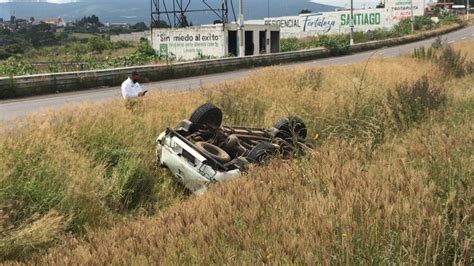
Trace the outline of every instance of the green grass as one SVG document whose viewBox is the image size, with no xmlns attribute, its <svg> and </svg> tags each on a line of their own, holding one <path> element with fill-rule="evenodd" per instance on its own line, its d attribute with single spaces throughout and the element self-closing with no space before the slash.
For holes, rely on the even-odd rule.
<svg viewBox="0 0 474 266">
<path fill-rule="evenodd" d="M 95 37 L 99 34 L 83 33 L 70 33 L 69 35 L 69 39 L 73 39 L 75 38 L 80 39 L 87 40 L 92 37 Z"/>
</svg>

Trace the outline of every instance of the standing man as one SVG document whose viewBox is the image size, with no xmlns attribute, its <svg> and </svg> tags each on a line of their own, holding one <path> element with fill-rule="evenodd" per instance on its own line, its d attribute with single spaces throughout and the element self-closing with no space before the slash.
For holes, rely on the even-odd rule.
<svg viewBox="0 0 474 266">
<path fill-rule="evenodd" d="M 123 82 L 121 87 L 122 95 L 125 100 L 130 100 L 141 97 L 145 96 L 147 92 L 145 89 L 145 91 L 143 90 L 138 82 L 139 80 L 139 74 L 137 71 L 133 71 L 129 77 L 128 79 Z"/>
</svg>

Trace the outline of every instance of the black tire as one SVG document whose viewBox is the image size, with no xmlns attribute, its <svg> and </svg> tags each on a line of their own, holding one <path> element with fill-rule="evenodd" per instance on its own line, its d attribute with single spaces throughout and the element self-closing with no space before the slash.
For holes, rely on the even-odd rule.
<svg viewBox="0 0 474 266">
<path fill-rule="evenodd" d="M 222 123 L 223 117 L 222 111 L 217 107 L 211 103 L 206 103 L 195 110 L 191 116 L 190 120 L 193 124 L 200 125 L 206 125 L 216 127 L 220 127 Z"/>
<path fill-rule="evenodd" d="M 275 137 L 283 139 L 290 142 L 294 142 L 294 140 L 301 142 L 305 142 L 307 135 L 307 129 L 305 124 L 300 118 L 296 117 L 287 117 L 289 118 L 284 118 L 278 121 L 273 127 L 278 130 Z"/>
<path fill-rule="evenodd" d="M 252 149 L 249 153 L 247 157 L 247 160 L 251 163 L 257 164 L 260 165 L 267 163 L 271 158 L 275 157 L 278 151 L 271 143 L 266 142 L 262 142 L 253 147 Z"/>
<path fill-rule="evenodd" d="M 198 142 L 194 144 L 199 150 L 205 153 L 205 154 L 221 163 L 227 163 L 231 161 L 231 158 L 229 154 L 225 151 L 217 146 L 210 143 L 204 142 Z"/>
</svg>

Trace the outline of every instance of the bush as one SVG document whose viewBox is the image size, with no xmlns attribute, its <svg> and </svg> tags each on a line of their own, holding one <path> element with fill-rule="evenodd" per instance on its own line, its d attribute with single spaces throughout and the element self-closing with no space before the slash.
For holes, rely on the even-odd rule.
<svg viewBox="0 0 474 266">
<path fill-rule="evenodd" d="M 432 46 L 428 48 L 423 47 L 414 49 L 413 57 L 422 60 L 431 61 L 447 78 L 452 77 L 459 78 L 464 76 L 468 74 L 474 73 L 474 62 L 472 62 L 467 60 L 467 55 L 463 55 L 461 51 L 454 50 L 451 46 L 447 46 L 443 47 L 442 42 L 439 37 Z"/>
<path fill-rule="evenodd" d="M 301 46 L 299 39 L 295 38 L 290 38 L 286 39 L 282 39 L 280 42 L 280 48 L 281 52 L 297 51 L 302 49 Z"/>
<path fill-rule="evenodd" d="M 4 62 L 0 63 L 0 75 L 11 76 L 24 75 L 28 75 L 37 73 L 36 67 L 31 64 L 25 62 L 20 58 L 15 57 L 11 57 Z"/>
<path fill-rule="evenodd" d="M 145 56 L 156 56 L 157 54 L 156 52 L 148 40 L 141 40 L 138 47 L 137 52 L 139 54 Z"/>
<path fill-rule="evenodd" d="M 409 19 L 405 19 L 401 21 L 396 25 L 395 24 L 394 31 L 401 35 L 406 35 L 410 33 L 411 33 L 411 20 Z"/>
<path fill-rule="evenodd" d="M 365 144 L 372 150 L 376 148 L 384 142 L 386 133 L 386 122 L 384 118 L 384 114 L 381 103 L 378 99 L 374 99 L 367 102 L 358 102 L 355 107 L 347 106 L 339 113 L 337 118 L 327 127 L 320 132 L 328 139 L 343 139 L 352 142 Z"/>
<path fill-rule="evenodd" d="M 347 35 L 339 35 L 337 36 L 330 36 L 332 37 L 325 36 L 321 36 L 319 41 L 322 45 L 330 50 L 330 54 L 334 56 L 344 55 L 349 54 L 350 50 L 349 51 L 350 45 L 350 41 Z"/>
<path fill-rule="evenodd" d="M 429 16 L 416 16 L 414 19 L 414 24 L 413 26 L 416 31 L 424 30 L 428 30 L 433 29 L 434 25 Z M 395 24 L 394 31 L 399 35 L 403 35 L 410 34 L 412 25 L 411 24 L 411 18 L 408 18 L 401 21 L 396 25 Z"/>
<path fill-rule="evenodd" d="M 421 122 L 427 115 L 430 111 L 435 110 L 445 103 L 447 97 L 442 89 L 438 87 L 431 87 L 428 77 L 424 76 L 413 84 L 406 83 L 401 83 L 397 85 L 395 92 L 389 91 L 387 95 L 387 99 L 388 111 L 391 116 L 396 131 L 401 131 L 409 129 L 413 125 Z"/>
<path fill-rule="evenodd" d="M 457 16 L 451 13 L 448 13 L 443 16 L 441 16 L 440 23 L 440 24 L 445 25 L 456 23 L 460 24 L 464 22 Z"/>
<path fill-rule="evenodd" d="M 120 40 L 120 41 L 113 43 L 114 49 L 116 49 L 129 48 L 133 46 L 131 43 L 126 41 Z"/>
<path fill-rule="evenodd" d="M 0 60 L 4 60 L 9 58 L 9 57 L 12 55 L 3 49 L 0 49 Z"/>
<path fill-rule="evenodd" d="M 380 40 L 399 36 L 399 34 L 396 34 L 396 32 L 388 30 L 383 29 L 380 29 L 371 31 L 363 32 L 355 32 L 354 35 L 354 39 L 355 43 L 360 43 L 377 40 Z"/>
<path fill-rule="evenodd" d="M 87 48 L 88 46 L 89 51 L 94 52 L 102 53 L 103 51 L 111 48 L 112 47 L 112 43 L 109 41 L 108 40 L 96 37 L 92 37 L 88 39 Z"/>
<path fill-rule="evenodd" d="M 83 44 L 79 42 L 71 42 L 67 44 L 66 43 L 66 48 L 69 52 L 69 53 L 73 55 L 77 54 L 82 55 L 86 54 L 89 50 L 90 49 L 88 45 Z"/>
<path fill-rule="evenodd" d="M 416 16 L 414 22 L 414 29 L 417 30 L 429 30 L 433 28 L 433 22 L 431 21 L 431 17 L 427 16 Z"/>
<path fill-rule="evenodd" d="M 472 62 L 467 62 L 467 56 L 462 54 L 462 52 L 454 50 L 451 46 L 446 46 L 442 51 L 439 57 L 436 59 L 435 63 L 437 67 L 441 72 L 447 74 L 445 75 L 452 76 L 458 78 L 463 76 L 469 73 L 472 73 Z"/>
<path fill-rule="evenodd" d="M 295 51 L 316 48 L 321 47 L 325 47 L 329 49 L 331 54 L 335 56 L 348 54 L 350 45 L 349 36 L 347 35 L 329 36 L 326 35 L 318 37 L 310 37 L 302 39 L 292 38 L 286 39 L 282 39 L 280 45 L 282 52 Z"/>
</svg>

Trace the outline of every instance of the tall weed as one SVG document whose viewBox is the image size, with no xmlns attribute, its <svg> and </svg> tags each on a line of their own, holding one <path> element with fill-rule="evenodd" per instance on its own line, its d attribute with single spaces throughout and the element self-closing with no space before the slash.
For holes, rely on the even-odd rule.
<svg viewBox="0 0 474 266">
<path fill-rule="evenodd" d="M 387 97 L 387 101 L 388 111 L 391 116 L 395 130 L 403 131 L 408 129 L 415 124 L 419 124 L 421 122 L 428 116 L 430 112 L 437 109 L 446 102 L 447 97 L 442 88 L 431 86 L 428 77 L 424 76 L 419 80 L 412 84 L 406 82 L 398 84 L 394 92 L 388 90 Z"/>
<path fill-rule="evenodd" d="M 474 73 L 474 61 L 467 60 L 467 54 L 463 54 L 463 52 L 459 50 L 455 50 L 452 46 L 444 46 L 437 44 L 429 48 L 422 47 L 420 48 L 415 48 L 413 53 L 413 57 L 421 60 L 430 61 L 442 73 L 444 77 L 449 78 L 459 78 L 469 74 Z"/>
<path fill-rule="evenodd" d="M 443 74 L 457 78 L 465 76 L 467 74 L 472 73 L 472 68 L 473 62 L 466 61 L 467 56 L 463 55 L 462 51 L 457 51 L 450 46 L 446 46 L 442 51 L 436 61 L 436 65 Z"/>
</svg>

